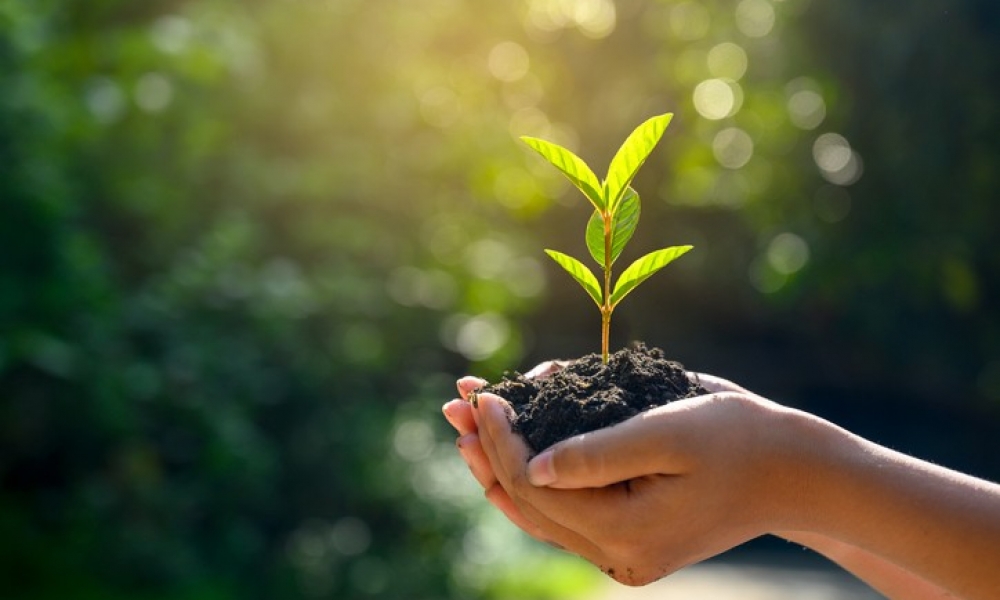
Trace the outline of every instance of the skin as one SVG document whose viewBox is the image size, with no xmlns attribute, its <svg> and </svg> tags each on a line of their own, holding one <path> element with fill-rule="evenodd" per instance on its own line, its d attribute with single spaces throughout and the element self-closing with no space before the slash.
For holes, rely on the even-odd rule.
<svg viewBox="0 0 1000 600">
<path fill-rule="evenodd" d="M 642 585 L 764 534 L 775 534 L 824 554 L 891 599 L 996 598 L 1000 581 L 1000 486 L 951 471 L 884 448 L 809 414 L 784 407 L 719 378 L 701 375 L 702 382 L 713 393 L 651 410 L 619 425 L 562 442 L 532 458 L 520 437 L 511 433 L 508 404 L 495 395 L 479 394 L 476 408 L 464 400 L 486 382 L 468 376 L 457 383 L 461 398 L 445 404 L 443 413 L 459 433 L 458 448 L 489 500 L 515 524 L 534 537 L 580 555 L 623 584 Z M 558 366 L 547 363 L 533 373 L 541 377 Z"/>
</svg>

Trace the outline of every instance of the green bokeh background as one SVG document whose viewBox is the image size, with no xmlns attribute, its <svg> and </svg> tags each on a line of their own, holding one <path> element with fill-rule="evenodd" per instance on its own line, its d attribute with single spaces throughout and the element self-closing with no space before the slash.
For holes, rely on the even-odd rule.
<svg viewBox="0 0 1000 600">
<path fill-rule="evenodd" d="M 781 401 L 814 410 L 886 444 L 993 479 L 1000 477 L 995 441 L 1000 420 L 1000 9 L 994 0 L 515 0 L 258 0 L 248 1 L 0 0 L 0 586 L 4 598 L 573 598 L 594 581 L 594 572 L 528 543 L 488 509 L 456 456 L 438 410 L 463 372 L 496 377 L 504 370 L 595 351 L 600 338 L 593 304 L 541 252 L 548 246 L 582 257 L 586 202 L 516 138 L 532 134 L 568 145 L 600 171 L 631 128 L 655 113 L 675 112 L 674 123 L 634 184 L 644 199 L 643 220 L 627 254 L 688 242 L 696 249 L 631 295 L 614 316 L 613 344 L 643 339 L 696 369 L 726 376 Z"/>
</svg>

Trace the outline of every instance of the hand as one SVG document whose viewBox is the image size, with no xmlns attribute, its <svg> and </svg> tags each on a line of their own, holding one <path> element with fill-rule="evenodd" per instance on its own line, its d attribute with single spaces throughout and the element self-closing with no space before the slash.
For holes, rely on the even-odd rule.
<svg viewBox="0 0 1000 600">
<path fill-rule="evenodd" d="M 724 551 L 768 531 L 775 522 L 771 507 L 786 503 L 774 496 L 786 493 L 769 468 L 783 452 L 780 422 L 788 409 L 744 392 L 726 391 L 680 401 L 647 412 L 614 427 L 571 438 L 541 453 L 528 464 L 528 450 L 519 436 L 511 434 L 506 403 L 496 395 L 480 394 L 478 409 L 481 446 L 509 500 L 542 538 L 551 540 L 593 562 L 618 581 L 632 585 L 644 584 Z"/>
<path fill-rule="evenodd" d="M 457 388 L 461 398 L 450 401 L 443 406 L 444 416 L 459 434 L 456 444 L 462 456 L 476 479 L 491 496 L 499 491 L 489 491 L 497 482 L 496 477 L 479 441 L 477 416 L 469 402 L 470 396 L 477 390 L 488 384 L 486 380 L 470 376 L 466 376 L 457 381 Z M 745 389 L 731 382 L 711 375 L 691 373 L 709 391 L 717 392 L 728 391 L 748 393 Z M 566 364 L 562 361 L 545 361 L 527 372 L 525 376 L 531 378 L 543 378 L 555 373 Z"/>
<path fill-rule="evenodd" d="M 477 422 L 484 410 L 505 411 L 505 403 L 495 396 L 482 395 L 479 411 L 459 400 L 446 404 L 444 412 L 461 435 L 457 445 L 491 502 L 516 524 L 535 537 L 583 555 L 623 583 L 642 584 L 745 541 L 763 532 L 735 519 L 746 508 L 745 495 L 735 491 L 737 477 L 747 480 L 747 470 L 737 465 L 728 468 L 729 478 L 713 475 L 692 477 L 693 462 L 675 453 L 677 464 L 660 466 L 660 449 L 647 446 L 644 454 L 625 449 L 636 460 L 626 464 L 609 464 L 572 451 L 569 440 L 532 460 L 531 476 L 538 482 L 560 487 L 606 487 L 602 489 L 569 492 L 537 488 L 526 481 L 527 450 L 517 436 L 510 435 L 505 418 L 485 420 L 502 428 L 499 435 L 479 434 Z M 704 386 L 720 394 L 687 401 L 682 411 L 679 404 L 655 419 L 668 418 L 673 413 L 695 416 L 710 427 L 727 427 L 715 413 L 728 414 L 741 423 L 747 419 L 734 413 L 769 404 L 729 381 L 706 375 L 697 375 Z M 607 438 L 612 443 L 618 438 L 642 447 L 647 437 L 658 430 L 655 421 L 649 421 L 645 433 L 625 431 L 623 435 Z M 691 429 L 691 439 L 708 438 L 728 441 L 718 451 L 726 455 L 737 437 L 723 431 L 700 434 Z M 457 384 L 463 399 L 486 382 L 475 378 L 464 378 Z M 588 441 L 582 448 L 600 448 L 606 432 L 616 431 L 624 425 L 581 437 Z M 731 517 L 735 523 L 727 529 L 719 528 L 717 514 Z M 674 513 L 677 525 L 667 519 L 648 519 L 664 511 Z M 712 511 L 705 510 L 702 494 L 717 498 Z M 571 498 L 585 498 L 575 511 L 566 510 Z M 542 365 L 532 371 L 542 376 L 554 366 Z M 651 545 L 673 546 L 673 554 L 660 547 L 651 553 Z M 677 538 L 690 540 L 682 552 Z M 748 459 L 748 453 L 731 452 L 732 456 Z M 708 530 L 714 537 L 710 543 L 701 530 Z M 558 481 L 550 480 L 554 469 L 559 473 Z M 702 404 L 714 414 L 703 414 Z M 651 529 L 649 520 L 660 526 Z M 655 417 L 648 412 L 642 419 Z M 521 472 L 514 467 L 520 460 Z"/>
<path fill-rule="evenodd" d="M 460 399 L 451 400 L 443 406 L 444 416 L 459 434 L 456 444 L 460 454 L 475 478 L 484 489 L 486 498 L 512 522 L 534 538 L 554 546 L 558 546 L 522 514 L 498 481 L 488 458 L 483 450 L 478 433 L 478 412 L 474 410 L 469 401 L 472 393 L 488 384 L 485 380 L 470 376 L 459 379 L 457 385 Z M 560 361 L 545 361 L 526 373 L 526 377 L 545 377 L 559 370 L 565 364 Z"/>
<path fill-rule="evenodd" d="M 997 572 L 976 558 L 1000 552 L 1000 487 L 884 449 L 811 415 L 781 407 L 721 378 L 697 375 L 712 394 L 679 402 L 642 414 L 622 424 L 561 442 L 526 463 L 528 452 L 520 438 L 510 433 L 507 404 L 496 396 L 482 395 L 478 411 L 459 399 L 445 405 L 445 414 L 461 433 L 458 446 L 491 501 L 527 533 L 586 557 L 623 583 L 640 585 L 767 531 L 804 544 L 831 558 L 890 598 L 951 599 L 956 591 L 970 598 L 990 598 L 999 583 Z M 485 384 L 481 379 L 464 378 L 458 382 L 462 398 Z M 914 537 L 936 539 L 939 543 L 914 543 Z"/>
</svg>

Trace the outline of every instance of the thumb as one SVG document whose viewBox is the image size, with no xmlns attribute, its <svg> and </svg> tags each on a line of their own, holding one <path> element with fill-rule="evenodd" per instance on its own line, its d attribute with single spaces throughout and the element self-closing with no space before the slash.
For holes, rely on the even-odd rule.
<svg viewBox="0 0 1000 600">
<path fill-rule="evenodd" d="M 550 447 L 531 459 L 527 468 L 528 479 L 533 485 L 557 488 L 596 488 L 643 476 L 657 474 L 678 474 L 685 470 L 681 461 L 672 456 L 671 447 L 677 446 L 670 430 L 675 429 L 670 421 L 667 406 L 644 413 L 611 427 L 571 437 Z"/>
</svg>

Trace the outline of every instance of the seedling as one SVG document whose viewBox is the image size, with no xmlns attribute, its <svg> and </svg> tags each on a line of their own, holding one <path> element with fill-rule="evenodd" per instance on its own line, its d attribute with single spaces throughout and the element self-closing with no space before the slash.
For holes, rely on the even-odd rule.
<svg viewBox="0 0 1000 600">
<path fill-rule="evenodd" d="M 604 182 L 600 181 L 585 162 L 569 150 L 554 143 L 527 136 L 520 138 L 565 175 L 586 197 L 595 209 L 586 227 L 585 239 L 588 250 L 603 272 L 603 284 L 585 264 L 570 256 L 548 248 L 544 251 L 577 281 L 598 306 L 601 316 L 602 361 L 608 363 L 611 316 L 614 310 L 625 296 L 653 274 L 691 249 L 690 245 L 667 247 L 642 256 L 625 269 L 612 287 L 612 267 L 636 229 L 640 214 L 640 196 L 630 185 L 637 172 L 658 142 L 673 116 L 669 113 L 649 119 L 632 132 L 613 157 Z"/>
</svg>

